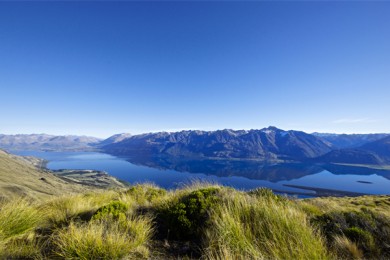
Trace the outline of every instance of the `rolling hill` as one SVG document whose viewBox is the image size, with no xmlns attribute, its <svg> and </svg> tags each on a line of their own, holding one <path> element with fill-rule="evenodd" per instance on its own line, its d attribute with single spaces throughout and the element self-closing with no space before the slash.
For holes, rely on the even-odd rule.
<svg viewBox="0 0 390 260">
<path fill-rule="evenodd" d="M 61 170 L 54 172 L 41 168 L 42 160 L 34 157 L 24 157 L 13 155 L 0 149 L 0 199 L 10 199 L 18 197 L 26 197 L 38 200 L 60 195 L 64 195 L 89 191 L 95 191 L 99 189 L 116 188 L 123 188 L 127 185 L 120 182 L 115 178 L 104 172 L 92 170 Z"/>
<path fill-rule="evenodd" d="M 48 198 L 54 195 L 60 195 L 80 192 L 91 189 L 79 184 L 69 182 L 56 176 L 52 173 L 48 171 L 39 169 L 26 159 L 22 157 L 16 156 L 0 150 L 0 197 L 8 199 L 21 196 L 36 199 Z"/>
</svg>

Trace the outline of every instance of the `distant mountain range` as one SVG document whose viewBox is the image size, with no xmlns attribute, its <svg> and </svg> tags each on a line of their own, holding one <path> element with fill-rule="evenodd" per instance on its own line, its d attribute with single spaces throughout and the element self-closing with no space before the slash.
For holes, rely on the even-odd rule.
<svg viewBox="0 0 390 260">
<path fill-rule="evenodd" d="M 172 133 L 164 132 L 138 135 L 127 138 L 119 142 L 106 145 L 101 148 L 108 153 L 123 156 L 145 156 L 166 155 L 178 157 L 228 159 L 252 159 L 268 161 L 292 161 L 303 160 L 307 158 L 314 158 L 325 154 L 331 151 L 331 145 L 324 141 L 320 138 L 300 131 L 284 131 L 274 127 L 270 127 L 259 130 L 239 131 L 228 130 L 208 131 L 184 131 Z"/>
<path fill-rule="evenodd" d="M 269 127 L 258 130 L 240 131 L 229 130 L 207 131 L 184 131 L 171 133 L 163 132 L 138 135 L 125 138 L 119 142 L 111 143 L 101 146 L 102 151 L 112 154 L 127 157 L 157 157 L 161 156 L 206 159 L 244 159 L 277 162 L 291 162 L 330 163 L 379 166 L 390 165 L 390 134 L 354 134 L 350 135 L 342 134 L 323 134 L 319 133 L 309 134 L 299 131 L 290 130 L 286 131 L 273 127 Z"/>
<path fill-rule="evenodd" d="M 312 134 L 318 137 L 319 137 L 329 143 L 335 148 L 343 149 L 344 148 L 355 148 L 363 145 L 367 143 L 376 141 L 384 138 L 390 135 L 388 134 L 330 134 L 318 133 L 314 133 Z"/>
<path fill-rule="evenodd" d="M 332 163 L 353 164 L 376 165 L 390 165 L 390 135 L 381 139 L 371 142 L 366 143 L 358 147 L 354 148 L 336 149 L 316 159 L 320 162 Z"/>
<path fill-rule="evenodd" d="M 108 145 L 117 143 L 122 141 L 126 139 L 126 138 L 130 138 L 132 135 L 128 133 L 124 133 L 120 134 L 117 134 L 110 137 L 106 139 L 100 141 L 99 143 L 95 144 L 95 146 L 100 147 L 102 147 Z"/>
<path fill-rule="evenodd" d="M 227 159 L 242 160 L 252 160 L 272 162 L 297 162 L 350 164 L 363 165 L 374 165 L 379 166 L 390 165 L 390 134 L 331 134 L 317 133 L 309 134 L 304 132 L 291 130 L 285 131 L 272 126 L 258 130 L 230 130 L 204 131 L 194 130 L 169 133 L 167 132 L 149 133 L 140 135 L 118 134 L 104 140 L 92 137 L 37 135 L 0 135 L 0 148 L 11 150 L 35 150 L 58 151 L 101 151 L 115 155 L 126 157 L 171 157 L 191 159 L 212 159 L 223 160 Z"/>
<path fill-rule="evenodd" d="M 96 145 L 98 145 L 102 140 L 98 138 L 85 136 L 78 136 L 72 135 L 62 136 L 58 136 L 43 134 L 30 134 L 6 135 L 0 134 L 0 148 L 7 150 L 29 150 L 52 151 L 84 151 L 95 150 Z"/>
</svg>

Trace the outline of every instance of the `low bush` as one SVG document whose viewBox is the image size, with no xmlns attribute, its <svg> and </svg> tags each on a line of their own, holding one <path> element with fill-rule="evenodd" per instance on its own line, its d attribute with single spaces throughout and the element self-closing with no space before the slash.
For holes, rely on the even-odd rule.
<svg viewBox="0 0 390 260">
<path fill-rule="evenodd" d="M 167 193 L 167 191 L 151 184 L 145 184 L 141 185 L 139 184 L 132 187 L 125 192 L 126 196 L 131 196 L 138 204 L 143 205 L 161 200 Z"/>
<path fill-rule="evenodd" d="M 334 258 L 341 259 L 361 259 L 363 258 L 363 254 L 362 252 L 354 242 L 350 241 L 347 237 L 343 236 L 335 236 L 334 239 L 332 247 Z"/>
<path fill-rule="evenodd" d="M 344 230 L 344 232 L 345 236 L 349 238 L 350 240 L 354 242 L 361 248 L 365 251 L 373 251 L 375 250 L 375 246 L 374 239 L 371 233 L 360 228 L 356 227 L 352 227 Z"/>
<path fill-rule="evenodd" d="M 53 229 L 64 227 L 69 225 L 73 221 L 77 221 L 79 220 L 86 221 L 90 220 L 93 214 L 101 207 L 105 205 L 118 198 L 119 194 L 113 191 L 108 191 L 104 192 L 100 192 L 81 194 L 70 196 L 66 196 L 57 198 L 45 203 L 45 208 L 48 213 L 45 217 L 46 225 L 50 226 Z"/>
<path fill-rule="evenodd" d="M 281 202 L 286 203 L 291 202 L 284 196 L 275 194 L 271 189 L 265 188 L 258 188 L 248 192 L 249 195 L 262 198 L 262 199 L 266 199 Z"/>
<path fill-rule="evenodd" d="M 209 210 L 217 204 L 219 200 L 218 193 L 221 189 L 213 187 L 209 187 L 207 188 L 202 188 L 191 192 L 173 200 L 168 202 L 157 211 L 160 228 L 165 233 L 169 239 L 191 239 L 195 240 L 200 239 L 203 229 L 207 226 L 208 214 Z"/>
<path fill-rule="evenodd" d="M 114 201 L 100 208 L 93 214 L 92 219 L 93 220 L 111 218 L 115 220 L 124 219 L 126 219 L 126 215 L 125 215 L 129 207 L 124 203 L 120 201 Z"/>
<path fill-rule="evenodd" d="M 312 222 L 322 230 L 322 234 L 326 237 L 329 248 L 334 244 L 334 238 L 340 236 L 344 236 L 357 245 L 358 249 L 362 251 L 365 257 L 369 258 L 386 257 L 390 257 L 390 248 L 388 243 L 390 236 L 390 219 L 385 216 L 366 209 L 361 210 L 363 211 L 332 212 L 313 217 Z"/>
</svg>

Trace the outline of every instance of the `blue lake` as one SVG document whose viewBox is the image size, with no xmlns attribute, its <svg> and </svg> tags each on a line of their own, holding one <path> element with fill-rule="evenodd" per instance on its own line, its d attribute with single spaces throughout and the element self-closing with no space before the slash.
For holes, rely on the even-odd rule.
<svg viewBox="0 0 390 260">
<path fill-rule="evenodd" d="M 335 190 L 368 194 L 390 194 L 390 171 L 330 165 L 324 166 L 301 164 L 267 164 L 251 161 L 217 160 L 180 160 L 176 158 L 120 158 L 108 154 L 93 152 L 49 152 L 27 151 L 12 151 L 18 155 L 39 157 L 49 161 L 47 167 L 52 170 L 65 169 L 91 169 L 105 171 L 119 179 L 132 183 L 142 183 L 147 182 L 154 183 L 161 187 L 169 189 L 176 188 L 196 180 L 202 180 L 221 184 L 239 189 L 247 190 L 259 187 L 267 187 L 277 191 L 299 194 L 300 197 L 310 196 L 315 191 L 287 186 L 285 185 L 293 185 Z"/>
</svg>

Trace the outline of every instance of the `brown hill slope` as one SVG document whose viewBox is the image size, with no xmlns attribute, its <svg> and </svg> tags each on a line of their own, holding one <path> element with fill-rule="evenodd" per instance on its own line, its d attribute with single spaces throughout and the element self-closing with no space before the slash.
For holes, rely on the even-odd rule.
<svg viewBox="0 0 390 260">
<path fill-rule="evenodd" d="M 41 170 L 37 168 L 25 158 L 13 155 L 0 150 L 0 198 L 4 198 L 8 199 L 20 196 L 26 196 L 35 199 L 41 199 L 50 197 L 54 195 L 59 195 L 68 194 L 85 191 L 89 189 L 95 189 L 92 187 L 88 187 L 59 178 L 49 171 Z"/>
</svg>

